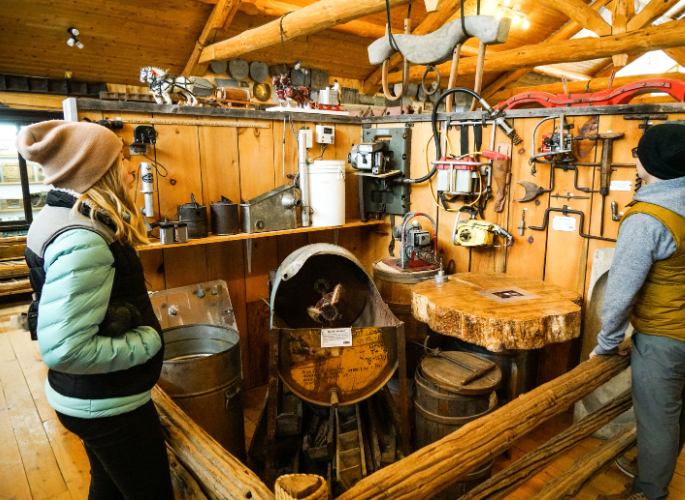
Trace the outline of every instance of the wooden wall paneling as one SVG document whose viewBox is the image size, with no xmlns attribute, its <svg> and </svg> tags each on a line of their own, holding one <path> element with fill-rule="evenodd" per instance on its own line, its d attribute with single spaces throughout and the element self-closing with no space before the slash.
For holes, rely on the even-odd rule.
<svg viewBox="0 0 685 500">
<path fill-rule="evenodd" d="M 474 248 L 471 253 L 471 271 L 479 273 L 494 272 L 504 272 L 505 270 L 507 247 L 497 247 L 495 248 Z M 510 193 L 511 187 L 507 190 L 507 194 L 504 209 L 501 213 L 495 212 L 494 200 L 498 190 L 496 182 L 492 180 L 492 198 L 488 203 L 484 215 L 484 220 L 495 223 L 511 233 L 514 229 L 509 228 Z M 483 130 L 483 141 L 482 150 L 495 150 L 497 143 L 509 143 L 513 154 L 515 148 L 508 137 L 496 125 L 491 125 Z M 505 244 L 503 238 L 497 238 L 496 245 L 501 245 Z M 494 144 L 491 144 L 493 127 L 495 127 L 495 131 Z"/>
<path fill-rule="evenodd" d="M 268 342 L 269 338 L 268 305 L 264 301 L 269 299 L 268 279 L 270 270 L 278 268 L 278 237 L 258 238 L 251 241 L 252 248 L 251 273 L 246 272 L 248 267 L 244 265 L 247 326 L 250 363 L 250 380 L 253 387 L 267 382 L 268 368 Z M 239 129 L 238 138 L 240 169 L 241 173 L 240 180 L 241 199 L 246 200 L 262 194 L 282 184 L 276 181 L 274 130 L 272 122 L 268 122 L 271 128 L 267 129 Z M 246 249 L 249 242 L 243 242 Z"/>
<path fill-rule="evenodd" d="M 335 144 L 329 147 L 326 152 L 325 159 L 335 159 L 344 161 L 346 174 L 345 185 L 345 216 L 347 222 L 360 219 L 359 200 L 359 185 L 358 176 L 354 175 L 355 170 L 347 161 L 347 157 L 353 146 L 353 145 L 361 143 L 361 127 L 354 125 L 336 125 L 336 132 Z"/>
<path fill-rule="evenodd" d="M 572 216 L 576 221 L 576 230 L 572 232 L 555 230 L 552 228 L 554 217 L 564 217 L 559 213 L 550 213 L 547 235 L 547 248 L 545 262 L 545 281 L 583 293 L 589 240 L 579 236 L 580 224 L 580 216 Z M 579 356 L 579 340 L 575 339 L 567 342 L 552 344 L 543 348 L 538 370 L 538 383 L 545 383 L 565 373 L 577 364 Z M 566 195 L 572 193 L 578 196 L 590 196 L 576 190 L 574 186 L 574 172 L 556 169 L 554 194 Z M 580 199 L 570 200 L 550 197 L 550 207 L 561 208 L 565 205 L 572 209 L 581 211 L 585 214 L 584 231 L 589 228 L 590 209 L 592 204 L 592 199 L 584 200 Z M 588 167 L 579 167 L 578 185 L 583 187 L 592 185 L 593 169 Z M 576 124 L 572 133 L 576 134 L 586 120 L 582 117 L 576 117 L 567 121 Z M 583 161 L 594 161 L 596 149 Z"/>
<path fill-rule="evenodd" d="M 203 197 L 205 205 L 207 205 L 211 229 L 211 214 L 210 203 L 221 201 L 221 196 L 225 196 L 235 203 L 240 203 L 240 171 L 238 145 L 238 129 L 229 127 L 221 127 L 201 126 L 203 120 L 207 122 L 207 118 L 200 118 L 199 123 L 200 164 L 201 164 Z"/>
<path fill-rule="evenodd" d="M 269 271 L 277 269 L 279 264 L 278 257 L 277 237 L 266 237 L 252 240 L 252 273 L 245 272 L 246 301 L 248 337 L 250 364 L 250 379 L 253 387 L 266 383 L 268 379 L 269 318 L 269 287 L 268 283 L 269 277 Z"/>
<path fill-rule="evenodd" d="M 195 246 L 185 246 L 173 247 L 163 250 L 165 283 L 167 288 L 172 288 L 200 283 L 208 280 L 206 260 L 206 250 L 210 245 L 199 245 Z"/>
<path fill-rule="evenodd" d="M 154 128 L 158 131 L 157 144 L 157 160 L 168 170 L 168 175 L 160 180 L 159 185 L 162 217 L 168 212 L 170 218 L 174 214 L 176 206 L 190 202 L 191 193 L 194 194 L 198 203 L 204 203 L 203 191 L 198 126 L 158 125 Z M 166 118 L 166 115 L 159 115 L 158 118 Z"/>
<path fill-rule="evenodd" d="M 308 233 L 303 233 L 299 234 L 292 234 L 280 236 L 277 238 L 277 258 L 279 265 L 293 252 L 298 249 L 309 244 Z"/>
<path fill-rule="evenodd" d="M 548 165 L 538 165 L 536 174 L 532 176 L 529 161 L 530 156 L 537 151 L 543 135 L 551 132 L 553 127 L 552 119 L 539 127 L 535 140 L 535 144 L 530 144 L 530 139 L 533 128 L 539 120 L 535 118 L 514 120 L 514 126 L 524 142 L 513 148 L 511 188 L 509 222 L 510 232 L 514 238 L 514 245 L 507 250 L 506 272 L 513 275 L 526 276 L 539 279 L 544 279 L 544 265 L 547 243 L 547 231 L 532 231 L 529 226 L 542 226 L 544 213 L 549 204 L 549 194 L 538 196 L 534 201 L 522 203 L 517 202 L 524 194 L 524 188 L 516 183 L 522 181 L 532 182 L 547 189 L 550 182 L 550 169 Z M 518 228 L 524 207 L 526 209 L 525 222 L 526 229 L 523 236 L 519 235 Z"/>
<path fill-rule="evenodd" d="M 166 283 L 164 260 L 164 249 L 156 249 L 137 253 L 143 266 L 146 283 L 147 291 L 159 291 L 167 288 Z"/>
<path fill-rule="evenodd" d="M 241 173 L 240 180 L 240 191 L 242 200 L 249 200 L 283 184 L 275 182 L 275 171 L 273 133 L 273 122 L 266 122 L 270 129 L 238 129 L 238 138 L 240 169 Z"/>
<path fill-rule="evenodd" d="M 249 353 L 249 337 L 248 333 L 245 278 L 245 267 L 244 244 L 241 240 L 210 245 L 206 245 L 207 272 L 209 280 L 221 279 L 227 282 L 240 337 L 243 378 L 244 388 L 253 388 L 250 377 L 251 373 L 251 359 Z"/>
</svg>

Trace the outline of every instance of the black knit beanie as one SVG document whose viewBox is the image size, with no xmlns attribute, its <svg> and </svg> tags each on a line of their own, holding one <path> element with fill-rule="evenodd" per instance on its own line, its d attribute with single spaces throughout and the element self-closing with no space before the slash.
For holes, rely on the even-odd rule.
<svg viewBox="0 0 685 500">
<path fill-rule="evenodd" d="M 651 127 L 647 130 L 639 141 L 637 150 L 639 159 L 645 170 L 650 174 L 662 180 L 674 179 L 685 176 L 685 125 L 677 124 L 662 124 Z"/>
</svg>

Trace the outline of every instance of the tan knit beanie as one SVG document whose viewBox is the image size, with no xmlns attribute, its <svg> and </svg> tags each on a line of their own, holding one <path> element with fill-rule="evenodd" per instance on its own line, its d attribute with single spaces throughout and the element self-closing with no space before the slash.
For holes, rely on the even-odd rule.
<svg viewBox="0 0 685 500">
<path fill-rule="evenodd" d="M 35 124 L 21 130 L 16 139 L 16 148 L 26 160 L 39 163 L 44 169 L 46 177 L 43 183 L 83 193 L 95 184 L 113 164 L 122 150 L 123 144 L 114 132 L 98 124 L 55 120 Z"/>
</svg>

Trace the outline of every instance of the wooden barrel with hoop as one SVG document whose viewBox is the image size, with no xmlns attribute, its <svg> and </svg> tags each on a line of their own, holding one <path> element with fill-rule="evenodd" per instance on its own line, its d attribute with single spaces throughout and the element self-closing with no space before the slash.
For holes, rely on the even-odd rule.
<svg viewBox="0 0 685 500">
<path fill-rule="evenodd" d="M 494 391 L 501 381 L 502 376 L 498 366 L 493 362 L 472 354 L 457 351 L 443 352 L 436 350 L 422 359 L 420 365 L 416 370 L 414 392 L 415 432 L 415 444 L 418 449 L 439 440 L 463 426 L 495 410 L 498 405 L 497 395 Z M 490 477 L 492 468 L 492 461 L 458 481 L 442 492 L 437 497 L 443 500 L 454 500 Z"/>
<path fill-rule="evenodd" d="M 426 324 L 415 319 L 412 314 L 412 289 L 415 284 L 431 279 L 437 274 L 437 270 L 418 271 L 404 272 L 384 264 L 382 259 L 373 263 L 373 275 L 376 286 L 383 300 L 397 318 L 405 324 L 406 347 L 407 357 L 407 372 L 409 376 L 415 371 L 424 352 L 422 347 L 416 344 L 422 344 L 431 332 Z"/>
</svg>

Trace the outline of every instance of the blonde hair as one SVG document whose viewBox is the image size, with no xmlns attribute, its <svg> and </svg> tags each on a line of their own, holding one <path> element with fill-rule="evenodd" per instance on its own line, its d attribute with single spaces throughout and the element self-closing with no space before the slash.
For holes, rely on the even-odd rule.
<svg viewBox="0 0 685 500">
<path fill-rule="evenodd" d="M 121 244 L 135 246 L 148 244 L 149 240 L 141 212 L 136 208 L 130 193 L 123 184 L 123 162 L 120 156 L 101 178 L 97 182 L 78 198 L 72 210 L 75 213 L 79 213 L 83 203 L 90 207 L 90 219 L 96 221 L 98 214 L 105 215 L 110 219 L 116 228 L 115 237 Z"/>
</svg>

